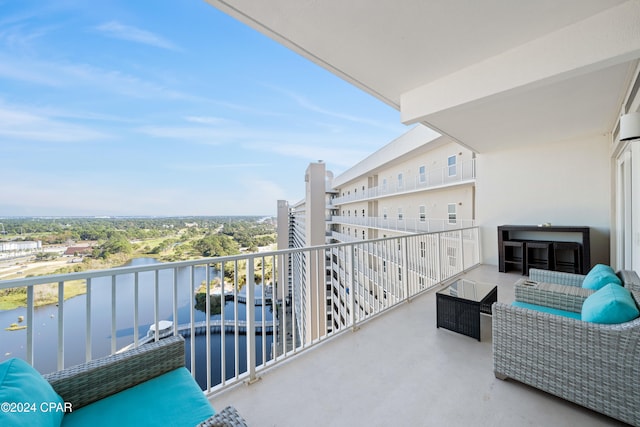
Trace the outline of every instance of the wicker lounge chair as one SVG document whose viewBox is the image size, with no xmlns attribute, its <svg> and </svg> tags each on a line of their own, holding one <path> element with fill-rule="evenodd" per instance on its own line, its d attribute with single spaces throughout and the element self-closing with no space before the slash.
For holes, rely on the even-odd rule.
<svg viewBox="0 0 640 427">
<path fill-rule="evenodd" d="M 577 287 L 581 287 L 584 279 L 586 275 L 575 274 L 571 273 L 546 270 L 532 268 L 529 271 L 529 279 L 533 281 Z M 616 273 L 626 287 L 632 290 L 640 291 L 640 279 L 634 271 L 626 270 L 621 270 Z"/>
<path fill-rule="evenodd" d="M 46 375 L 45 378 L 64 401 L 72 403 L 74 412 L 81 408 L 92 404 L 108 397 L 164 375 L 183 367 L 185 359 L 184 340 L 179 336 L 174 336 L 118 354 L 95 360 Z M 201 425 L 212 426 L 246 426 L 245 422 L 233 407 L 229 407 L 203 421 Z M 181 403 L 181 396 L 175 395 L 172 403 L 179 407 Z M 166 419 L 158 421 L 169 425 L 177 425 L 173 420 Z"/>
<path fill-rule="evenodd" d="M 640 400 L 640 318 L 620 324 L 604 324 L 592 323 L 499 302 L 493 305 L 493 351 L 494 373 L 500 379 L 511 378 L 580 405 L 633 425 L 640 426 L 640 412 L 637 407 Z M 575 285 L 564 284 L 564 293 L 551 286 L 551 291 L 547 285 L 532 287 L 519 282 L 516 286 L 516 300 L 527 303 L 536 304 L 552 301 L 553 308 L 574 312 L 588 294 Z M 624 285 L 630 289 L 637 305 L 640 300 L 640 291 L 634 289 L 639 280 L 636 272 L 624 272 Z"/>
</svg>

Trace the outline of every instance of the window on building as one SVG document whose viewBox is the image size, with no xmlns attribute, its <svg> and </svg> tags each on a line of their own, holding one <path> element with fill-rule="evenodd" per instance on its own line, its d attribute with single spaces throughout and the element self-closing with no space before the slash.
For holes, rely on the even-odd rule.
<svg viewBox="0 0 640 427">
<path fill-rule="evenodd" d="M 446 251 L 448 260 L 449 262 L 449 266 L 454 267 L 457 265 L 457 251 L 455 247 L 448 247 Z"/>
<path fill-rule="evenodd" d="M 401 207 L 399 207 L 397 212 L 398 216 L 398 220 L 403 220 L 403 211 Z"/>
<path fill-rule="evenodd" d="M 448 204 L 448 223 L 451 224 L 455 224 L 457 223 L 457 219 L 456 204 L 454 203 L 450 203 L 452 204 Z"/>
<path fill-rule="evenodd" d="M 385 192 L 386 192 L 387 188 L 387 179 L 385 178 L 383 178 L 382 183 L 382 191 Z"/>
<path fill-rule="evenodd" d="M 365 217 L 365 211 L 366 210 L 362 209 L 362 217 Z"/>
<path fill-rule="evenodd" d="M 419 208 L 419 221 L 421 222 L 425 222 L 426 220 L 426 206 L 422 205 L 420 205 Z"/>
<path fill-rule="evenodd" d="M 422 183 L 426 182 L 426 167 L 424 166 L 420 166 L 419 169 L 419 182 Z"/>
<path fill-rule="evenodd" d="M 422 258 L 425 258 L 426 254 L 426 242 L 422 241 L 420 243 L 420 254 Z"/>
<path fill-rule="evenodd" d="M 386 220 L 388 219 L 388 213 L 387 208 L 383 208 L 383 219 Z"/>
<path fill-rule="evenodd" d="M 403 188 L 403 174 L 401 173 L 400 172 L 397 176 L 397 185 L 399 189 L 402 188 Z"/>
<path fill-rule="evenodd" d="M 362 234 L 362 239 L 365 240 L 365 232 L 363 229 Z"/>
<path fill-rule="evenodd" d="M 455 176 L 457 173 L 456 167 L 457 163 L 457 157 L 454 155 L 450 156 L 449 156 L 447 161 L 448 165 L 448 176 Z"/>
</svg>

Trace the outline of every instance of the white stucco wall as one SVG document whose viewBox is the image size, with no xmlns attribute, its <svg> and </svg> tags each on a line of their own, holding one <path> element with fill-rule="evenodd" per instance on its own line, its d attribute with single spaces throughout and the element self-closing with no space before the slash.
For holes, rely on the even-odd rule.
<svg viewBox="0 0 640 427">
<path fill-rule="evenodd" d="M 526 225 L 545 223 L 591 227 L 591 263 L 609 263 L 610 211 L 611 203 L 610 181 L 609 138 L 603 135 L 577 140 L 531 145 L 508 150 L 477 155 L 478 164 L 476 187 L 477 218 L 481 228 L 482 263 L 498 265 L 497 226 L 505 224 Z"/>
</svg>

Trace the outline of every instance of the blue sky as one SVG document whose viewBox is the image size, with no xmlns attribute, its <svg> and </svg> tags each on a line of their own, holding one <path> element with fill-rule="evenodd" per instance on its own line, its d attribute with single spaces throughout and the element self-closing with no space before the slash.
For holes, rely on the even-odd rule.
<svg viewBox="0 0 640 427">
<path fill-rule="evenodd" d="M 0 216 L 95 215 L 256 215 L 275 213 L 278 198 L 295 202 L 303 198 L 305 169 L 311 161 L 324 160 L 329 170 L 340 173 L 408 130 L 399 120 L 400 113 L 207 4 L 204 0 L 172 1 L 0 0 Z"/>
</svg>

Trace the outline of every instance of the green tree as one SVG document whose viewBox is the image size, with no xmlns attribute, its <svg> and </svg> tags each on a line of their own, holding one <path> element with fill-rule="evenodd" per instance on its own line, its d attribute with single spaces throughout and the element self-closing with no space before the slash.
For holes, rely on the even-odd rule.
<svg viewBox="0 0 640 427">
<path fill-rule="evenodd" d="M 210 234 L 194 243 L 194 248 L 200 252 L 203 257 L 215 257 L 239 254 L 239 244 L 227 236 L 225 236 Z"/>
<path fill-rule="evenodd" d="M 106 258 L 111 255 L 122 253 L 123 254 L 128 254 L 132 253 L 133 249 L 131 244 L 127 238 L 121 233 L 116 232 L 111 234 L 109 238 L 100 246 L 100 251 L 98 256 L 102 258 Z"/>
</svg>

